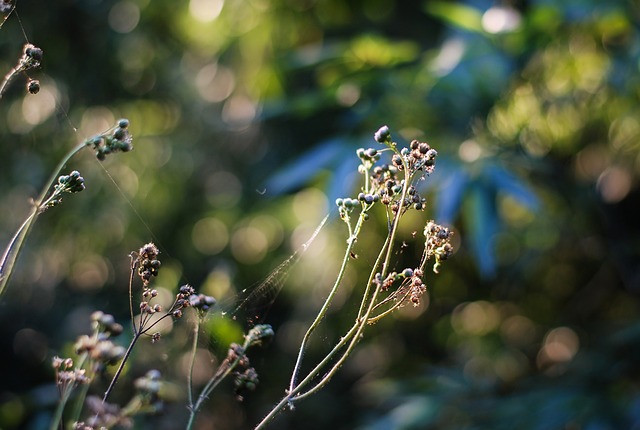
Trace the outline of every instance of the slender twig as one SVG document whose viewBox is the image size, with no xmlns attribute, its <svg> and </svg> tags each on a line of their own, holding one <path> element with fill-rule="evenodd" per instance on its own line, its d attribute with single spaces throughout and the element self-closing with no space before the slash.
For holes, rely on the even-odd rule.
<svg viewBox="0 0 640 430">
<path fill-rule="evenodd" d="M 194 326 L 194 330 L 192 346 L 191 355 L 191 360 L 189 368 L 188 383 L 188 403 L 189 409 L 193 409 L 193 372 L 195 364 L 199 334 L 201 322 L 201 318 L 199 314 L 196 317 L 196 322 Z"/>
<path fill-rule="evenodd" d="M 342 262 L 341 266 L 333 286 L 323 304 L 316 317 L 308 329 L 304 336 L 299 349 L 298 356 L 292 374 L 289 391 L 293 391 L 296 384 L 296 380 L 300 369 L 307 344 L 313 332 L 317 327 L 325 316 L 332 301 L 336 294 L 341 283 L 353 249 L 365 218 L 366 211 L 362 211 L 357 221 L 356 226 L 353 230 L 348 219 L 345 221 L 348 227 L 349 237 L 347 241 L 347 245 Z"/>
<path fill-rule="evenodd" d="M 104 394 L 102 401 L 103 404 L 106 403 L 118 380 L 135 345 L 142 334 L 143 333 L 139 332 L 135 333 L 119 365 L 117 370 L 112 379 L 107 389 Z"/>
<path fill-rule="evenodd" d="M 0 265 L 0 297 L 4 292 L 6 286 L 10 279 L 17 258 L 23 245 L 25 239 L 28 235 L 35 221 L 43 209 L 43 205 L 50 189 L 55 183 L 61 171 L 71 158 L 86 146 L 86 142 L 82 142 L 67 153 L 54 169 L 52 174 L 46 183 L 37 199 L 35 201 L 31 212 L 16 233 L 5 250 Z"/>
</svg>

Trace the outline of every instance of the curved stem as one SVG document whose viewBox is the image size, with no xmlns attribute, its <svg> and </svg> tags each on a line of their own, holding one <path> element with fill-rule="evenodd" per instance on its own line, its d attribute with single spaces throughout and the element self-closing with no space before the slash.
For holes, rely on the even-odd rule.
<svg viewBox="0 0 640 430">
<path fill-rule="evenodd" d="M 355 334 L 357 326 L 354 326 L 334 347 L 330 353 L 313 369 L 308 374 L 296 387 L 283 398 L 255 428 L 255 430 L 263 429 L 283 408 L 291 403 L 291 399 L 297 394 L 318 375 L 325 365 L 329 363 L 334 354 L 338 352 L 348 341 Z"/>
<path fill-rule="evenodd" d="M 354 230 L 352 230 L 351 225 L 348 221 L 346 223 L 349 230 L 349 235 L 348 244 L 345 251 L 339 271 L 334 284 L 312 324 L 308 329 L 304 336 L 300 346 L 296 362 L 293 370 L 289 388 L 290 392 L 294 390 L 306 347 L 311 335 L 326 315 L 328 309 L 340 286 L 354 246 L 363 224 L 366 212 L 363 210 L 360 214 Z"/>
<path fill-rule="evenodd" d="M 14 236 L 5 250 L 0 265 L 0 296 L 3 294 L 13 271 L 15 263 L 25 240 L 29 233 L 33 224 L 41 212 L 43 203 L 50 189 L 56 181 L 62 169 L 73 156 L 86 146 L 86 142 L 82 142 L 67 153 L 54 169 L 52 174 L 35 202 L 32 211 Z"/>
</svg>

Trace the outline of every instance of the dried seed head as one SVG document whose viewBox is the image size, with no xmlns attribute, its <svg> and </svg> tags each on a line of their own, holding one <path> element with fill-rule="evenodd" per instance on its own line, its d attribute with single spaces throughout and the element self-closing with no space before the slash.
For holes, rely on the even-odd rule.
<svg viewBox="0 0 640 430">
<path fill-rule="evenodd" d="M 260 324 L 255 326 L 247 333 L 246 337 L 249 343 L 247 344 L 250 346 L 254 346 L 263 345 L 268 342 L 273 338 L 275 334 L 271 325 L 265 324 Z"/>
<path fill-rule="evenodd" d="M 40 84 L 39 80 L 30 79 L 27 83 L 27 89 L 30 94 L 37 94 L 40 90 Z"/>
</svg>

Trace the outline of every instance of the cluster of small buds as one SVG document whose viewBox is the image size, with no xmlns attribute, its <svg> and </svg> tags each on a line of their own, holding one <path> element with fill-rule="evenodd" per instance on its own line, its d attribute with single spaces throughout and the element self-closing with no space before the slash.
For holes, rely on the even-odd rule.
<svg viewBox="0 0 640 430">
<path fill-rule="evenodd" d="M 375 194 L 365 193 L 362 192 L 358 194 L 358 200 L 361 202 L 365 203 L 366 205 L 370 205 L 374 203 L 379 201 L 379 194 Z"/>
<path fill-rule="evenodd" d="M 428 175 L 433 172 L 435 165 L 435 160 L 437 156 L 437 151 L 431 148 L 429 144 L 415 140 L 410 143 L 410 148 L 403 148 L 401 151 L 401 155 L 395 154 L 392 158 L 392 163 L 400 170 L 404 170 L 404 162 L 407 165 L 411 173 L 422 171 Z"/>
<path fill-rule="evenodd" d="M 409 278 L 409 286 L 410 290 L 409 297 L 414 306 L 418 306 L 420 304 L 420 300 L 426 291 L 426 287 L 423 282 L 422 278 L 423 274 L 422 270 L 416 269 Z"/>
<path fill-rule="evenodd" d="M 356 149 L 356 154 L 363 162 L 373 164 L 381 159 L 381 154 L 377 149 L 373 148 L 366 148 L 368 149 L 361 148 Z"/>
<path fill-rule="evenodd" d="M 68 175 L 63 175 L 58 178 L 58 184 L 54 186 L 56 190 L 60 192 L 64 192 L 75 193 L 85 190 L 84 179 L 78 171 L 73 171 Z"/>
<path fill-rule="evenodd" d="M 147 287 L 152 277 L 157 276 L 161 263 L 158 259 L 159 251 L 155 244 L 151 243 L 146 243 L 138 252 L 135 260 L 135 264 L 137 267 L 137 272 L 143 282 L 145 287 Z"/>
<path fill-rule="evenodd" d="M 195 295 L 196 293 L 195 289 L 191 286 L 186 284 L 179 288 L 179 290 L 176 296 L 176 300 L 170 310 L 172 316 L 177 319 L 182 317 L 183 313 L 183 309 L 191 306 L 191 297 Z"/>
<path fill-rule="evenodd" d="M 448 259 L 453 253 L 453 247 L 450 242 L 453 232 L 446 227 L 439 225 L 432 221 L 428 221 L 424 230 L 424 234 L 426 239 L 425 243 L 425 247 L 427 258 L 434 256 L 435 258 L 435 262 L 433 266 L 433 271 L 437 273 L 442 261 Z"/>
<path fill-rule="evenodd" d="M 402 183 L 398 184 L 390 180 L 385 183 L 386 188 L 381 191 L 383 205 L 389 205 L 394 213 L 397 213 L 400 207 L 400 199 L 395 196 L 400 193 L 402 189 Z M 426 198 L 423 198 L 418 192 L 414 185 L 407 187 L 407 193 L 402 204 L 403 210 L 411 207 L 417 210 L 422 210 L 425 208 Z"/>
<path fill-rule="evenodd" d="M 31 94 L 37 94 L 40 90 L 40 81 L 36 79 L 29 79 L 27 82 L 27 91 Z"/>
<path fill-rule="evenodd" d="M 92 137 L 85 142 L 87 146 L 92 146 L 96 153 L 96 157 L 101 161 L 105 159 L 107 155 L 118 151 L 125 152 L 130 152 L 133 148 L 132 142 L 133 138 L 128 129 L 129 125 L 129 119 L 120 119 L 115 127 L 109 132 Z"/>
<path fill-rule="evenodd" d="M 55 206 L 62 202 L 62 196 L 66 193 L 73 194 L 85 190 L 84 179 L 78 171 L 73 171 L 68 175 L 63 175 L 58 178 L 58 182 L 54 187 L 53 193 L 41 207 L 42 211 Z"/>
<path fill-rule="evenodd" d="M 206 312 L 211 309 L 215 305 L 217 301 L 214 297 L 203 294 L 194 294 L 189 297 L 190 305 L 192 307 L 203 312 Z"/>
<path fill-rule="evenodd" d="M 26 43 L 23 47 L 23 54 L 20 60 L 19 67 L 20 71 L 25 71 L 30 69 L 39 67 L 43 58 L 43 50 L 30 43 Z"/>
<path fill-rule="evenodd" d="M 235 388 L 235 392 L 237 400 L 242 401 L 244 397 L 243 393 L 255 390 L 259 382 L 258 374 L 254 368 L 250 367 L 241 372 L 236 372 L 234 382 Z"/>
<path fill-rule="evenodd" d="M 81 384 L 87 384 L 91 381 L 85 374 L 85 369 L 73 369 L 74 364 L 72 358 L 63 358 L 56 356 L 52 360 L 52 367 L 54 368 L 56 375 L 56 383 L 62 392 L 68 387 L 72 387 Z"/>
<path fill-rule="evenodd" d="M 339 213 L 341 219 L 348 219 L 349 214 L 357 207 L 361 206 L 360 202 L 356 199 L 346 198 L 338 198 L 335 202 L 338 207 Z"/>
<path fill-rule="evenodd" d="M 375 140 L 381 143 L 393 148 L 396 153 L 391 157 L 392 164 L 384 164 L 373 167 L 371 178 L 371 188 L 383 204 L 390 207 L 393 213 L 397 214 L 402 206 L 403 211 L 412 208 L 419 210 L 424 210 L 426 199 L 420 196 L 415 187 L 411 184 L 407 189 L 407 194 L 402 202 L 399 197 L 402 193 L 405 186 L 404 179 L 400 179 L 398 173 L 408 167 L 410 176 L 417 172 L 428 174 L 433 170 L 435 163 L 436 151 L 430 148 L 428 144 L 414 141 L 410 144 L 412 149 L 403 148 L 398 155 L 396 148 L 396 144 L 392 142 L 388 126 L 382 126 L 374 136 Z"/>
</svg>

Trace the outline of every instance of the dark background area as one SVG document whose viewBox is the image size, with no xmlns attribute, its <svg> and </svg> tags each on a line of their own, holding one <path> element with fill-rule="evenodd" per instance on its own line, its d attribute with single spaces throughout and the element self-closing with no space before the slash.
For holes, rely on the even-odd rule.
<svg viewBox="0 0 640 430">
<path fill-rule="evenodd" d="M 435 1 L 152 0 L 70 0 L 54 2 L 22 0 L 0 29 L 0 70 L 3 74 L 16 64 L 26 39 L 44 50 L 43 68 L 27 73 L 42 82 L 40 94 L 26 94 L 24 75 L 15 78 L 0 101 L 0 239 L 3 248 L 29 212 L 30 204 L 61 157 L 77 143 L 112 126 L 118 118 L 128 117 L 135 150 L 98 162 L 90 151 L 80 152 L 67 166 L 83 173 L 87 189 L 39 217 L 0 304 L 0 347 L 3 352 L 0 391 L 0 428 L 46 429 L 57 399 L 50 357 L 70 354 L 76 337 L 89 331 L 89 314 L 100 308 L 128 327 L 128 254 L 151 240 L 160 247 L 163 266 L 156 285 L 170 292 L 186 281 L 234 309 L 242 290 L 256 285 L 305 242 L 328 211 L 334 215 L 300 262 L 277 273 L 289 275 L 276 301 L 261 310 L 261 318 L 277 330 L 273 344 L 251 356 L 261 381 L 256 391 L 237 403 L 230 382 L 216 390 L 197 423 L 200 429 L 252 428 L 284 393 L 300 339 L 337 273 L 347 233 L 336 215 L 335 198 L 358 195 L 355 148 L 374 146 L 373 133 L 386 123 L 400 145 L 420 138 L 439 151 L 436 170 L 420 191 L 429 199 L 424 215 L 455 230 L 456 253 L 437 276 L 428 274 L 429 300 L 418 310 L 406 309 L 370 328 L 351 359 L 325 389 L 273 422 L 276 429 L 640 429 L 640 390 L 637 367 L 640 336 L 640 239 L 638 174 L 640 161 L 640 4 L 636 1 Z M 161 370 L 174 396 L 161 416 L 136 420 L 136 428 L 181 428 L 186 421 L 185 362 L 191 330 L 190 321 L 179 321 L 159 344 L 141 344 L 113 400 L 127 400 L 133 379 L 153 367 Z M 308 364 L 322 357 L 354 319 L 353 303 L 386 232 L 383 216 L 355 247 L 359 258 L 348 274 L 345 289 L 309 349 Z M 220 318 L 220 311 L 209 320 L 201 352 L 204 364 L 223 357 L 229 342 L 241 342 L 244 318 Z M 402 269 L 420 256 L 419 244 L 412 241 L 396 263 Z M 418 217 L 404 234 L 422 230 L 424 220 Z"/>
</svg>

